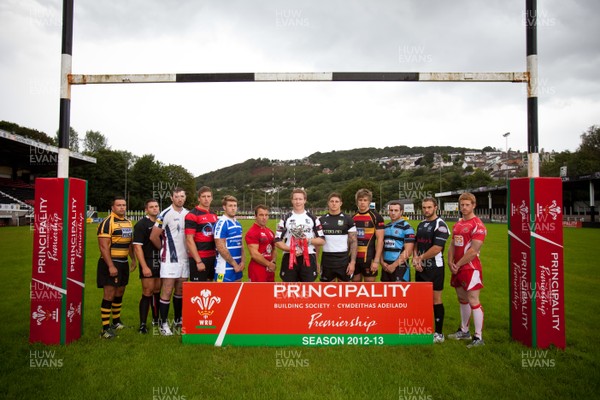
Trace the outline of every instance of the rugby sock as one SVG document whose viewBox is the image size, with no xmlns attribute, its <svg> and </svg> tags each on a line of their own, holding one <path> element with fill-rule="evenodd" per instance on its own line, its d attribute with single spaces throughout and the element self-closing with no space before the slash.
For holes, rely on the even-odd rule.
<svg viewBox="0 0 600 400">
<path fill-rule="evenodd" d="M 168 323 L 168 316 L 170 304 L 170 300 L 163 300 L 161 297 L 159 305 L 160 323 Z"/>
<path fill-rule="evenodd" d="M 111 306 L 111 302 L 112 301 L 103 299 L 101 303 L 101 313 L 102 327 L 104 331 L 109 329 L 110 323 Z"/>
<path fill-rule="evenodd" d="M 181 295 L 173 294 L 174 321 L 177 322 L 181 321 L 182 315 L 182 303 L 183 303 Z"/>
<path fill-rule="evenodd" d="M 148 314 L 151 304 L 152 300 L 152 296 L 148 296 L 142 295 L 139 305 L 140 323 L 142 324 L 146 324 Z"/>
<path fill-rule="evenodd" d="M 482 310 L 481 304 L 479 304 L 475 306 L 470 307 L 472 308 L 473 318 L 475 330 L 475 334 L 478 338 L 482 339 L 482 334 L 484 315 L 483 308 Z"/>
<path fill-rule="evenodd" d="M 112 318 L 113 324 L 118 323 L 116 322 L 121 322 L 120 318 L 120 314 L 122 305 L 122 296 L 116 297 L 118 296 L 115 296 L 112 302 Z"/>
<path fill-rule="evenodd" d="M 471 307 L 469 303 L 467 301 L 466 303 L 460 302 L 461 327 L 460 327 L 463 332 L 465 332 L 469 331 L 469 325 L 471 314 Z"/>
<path fill-rule="evenodd" d="M 444 318 L 445 311 L 443 303 L 439 303 L 441 304 L 434 304 L 434 312 L 435 328 L 435 332 L 441 334 L 442 334 L 442 330 L 443 326 Z"/>
<path fill-rule="evenodd" d="M 153 293 L 152 300 L 152 315 L 153 321 L 158 321 L 159 317 L 159 311 L 160 295 L 160 291 L 158 292 Z"/>
</svg>

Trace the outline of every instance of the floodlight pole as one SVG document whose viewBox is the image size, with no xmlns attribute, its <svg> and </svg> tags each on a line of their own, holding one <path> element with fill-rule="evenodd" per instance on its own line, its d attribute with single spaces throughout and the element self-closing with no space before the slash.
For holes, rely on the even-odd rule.
<svg viewBox="0 0 600 400">
<path fill-rule="evenodd" d="M 525 17 L 526 31 L 526 44 L 528 83 L 527 115 L 528 117 L 528 177 L 532 178 L 539 177 L 539 155 L 538 132 L 538 72 L 537 49 L 537 0 L 526 0 L 526 13 Z"/>
<path fill-rule="evenodd" d="M 58 157 L 57 178 L 68 178 L 69 174 L 70 136 L 70 96 L 71 92 L 69 79 L 72 69 L 72 50 L 73 28 L 73 20 L 74 0 L 63 0 L 63 13 L 61 71 L 60 100 L 58 143 L 59 150 Z"/>
<path fill-rule="evenodd" d="M 505 139 L 506 143 L 506 163 L 505 167 L 506 173 L 506 184 L 508 187 L 508 173 L 509 175 L 508 168 L 509 159 L 508 146 L 508 137 L 510 134 L 510 132 L 507 132 L 502 135 Z"/>
</svg>

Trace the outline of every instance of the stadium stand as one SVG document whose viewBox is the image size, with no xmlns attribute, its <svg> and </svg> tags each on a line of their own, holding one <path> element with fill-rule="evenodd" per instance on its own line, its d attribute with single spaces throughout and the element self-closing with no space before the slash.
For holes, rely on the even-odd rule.
<svg viewBox="0 0 600 400">
<path fill-rule="evenodd" d="M 56 172 L 57 168 L 58 148 L 41 142 L 0 129 L 0 226 L 29 224 L 33 218 L 35 191 L 35 176 Z M 96 159 L 79 153 L 71 153 L 69 162 L 71 166 L 93 163 L 95 164 Z"/>
</svg>

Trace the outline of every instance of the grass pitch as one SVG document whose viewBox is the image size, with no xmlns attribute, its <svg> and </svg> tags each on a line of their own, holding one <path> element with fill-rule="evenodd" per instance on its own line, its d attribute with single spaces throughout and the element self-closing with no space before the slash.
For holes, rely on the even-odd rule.
<svg viewBox="0 0 600 400">
<path fill-rule="evenodd" d="M 137 333 L 139 301 L 141 290 L 137 272 L 133 273 L 124 298 L 122 319 L 131 327 L 120 332 L 116 339 L 109 341 L 99 339 L 101 290 L 95 287 L 95 270 L 99 252 L 95 235 L 96 225 L 88 225 L 87 234 L 86 290 L 84 304 L 84 333 L 81 339 L 67 346 L 47 346 L 28 343 L 30 302 L 29 293 L 33 232 L 27 227 L 0 228 L 0 251 L 3 256 L 0 273 L 5 289 L 2 297 L 3 329 L 0 341 L 2 352 L 0 398 L 7 399 L 234 399 L 296 398 L 301 399 L 456 399 L 460 398 L 497 399 L 596 398 L 599 388 L 597 367 L 600 354 L 597 335 L 600 330 L 598 314 L 600 299 L 593 294 L 600 284 L 598 264 L 594 249 L 600 242 L 600 230 L 582 229 L 565 229 L 565 297 L 567 349 L 531 349 L 511 340 L 509 332 L 507 249 L 507 225 L 488 224 L 489 233 L 481 253 L 484 270 L 484 285 L 480 298 L 485 311 L 484 348 L 466 349 L 464 342 L 447 341 L 441 345 L 417 346 L 286 348 L 247 348 L 182 345 L 180 336 L 162 337 L 156 333 L 142 336 Z M 444 300 L 446 311 L 445 334 L 453 332 L 459 324 L 459 312 L 453 289 L 449 286 L 447 273 Z M 251 221 L 244 221 L 246 230 Z"/>
</svg>

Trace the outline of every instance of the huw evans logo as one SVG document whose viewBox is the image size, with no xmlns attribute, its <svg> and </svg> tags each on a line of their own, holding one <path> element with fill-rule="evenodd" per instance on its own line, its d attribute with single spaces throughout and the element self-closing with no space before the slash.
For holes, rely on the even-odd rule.
<svg viewBox="0 0 600 400">
<path fill-rule="evenodd" d="M 63 365 L 63 359 L 58 359 L 56 356 L 56 350 L 44 350 L 38 351 L 30 350 L 30 368 L 61 368 Z"/>
<path fill-rule="evenodd" d="M 529 350 L 527 351 L 521 351 L 521 364 L 522 368 L 554 368 L 556 363 L 554 359 L 549 357 L 549 350 Z"/>
<path fill-rule="evenodd" d="M 179 387 L 152 387 L 152 400 L 187 400 L 187 396 L 180 393 Z"/>
<path fill-rule="evenodd" d="M 302 357 L 302 352 L 298 350 L 276 350 L 275 355 L 275 363 L 277 368 L 303 367 L 309 367 L 310 364 L 308 359 Z"/>
</svg>

